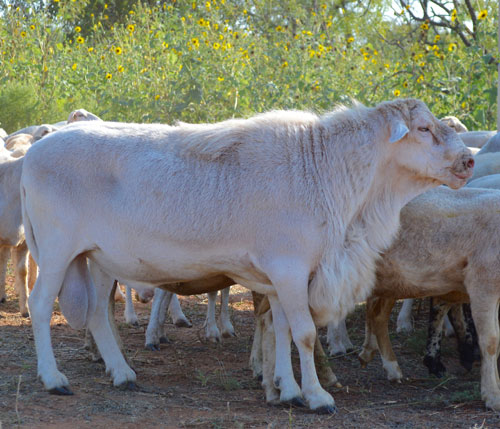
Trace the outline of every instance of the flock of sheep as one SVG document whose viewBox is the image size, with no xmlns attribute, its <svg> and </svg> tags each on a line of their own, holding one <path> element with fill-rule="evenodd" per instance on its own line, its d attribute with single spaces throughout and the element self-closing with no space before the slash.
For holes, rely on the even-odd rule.
<svg viewBox="0 0 500 429">
<path fill-rule="evenodd" d="M 440 360 L 440 338 L 448 314 L 457 337 L 462 365 L 470 369 L 479 347 L 481 359 L 481 393 L 487 407 L 500 411 L 500 380 L 498 375 L 500 271 L 500 140 L 495 132 L 469 132 L 454 116 L 438 121 L 419 100 L 399 100 L 368 108 L 358 105 L 350 109 L 343 107 L 321 117 L 305 112 L 276 111 L 245 120 L 232 120 L 216 124 L 167 126 L 109 123 L 82 109 L 71 113 L 66 123 L 29 127 L 4 137 L 0 163 L 0 302 L 5 300 L 5 271 L 11 248 L 21 315 L 31 315 L 38 358 L 38 375 L 51 394 L 72 394 L 67 378 L 58 371 L 50 342 L 50 316 L 55 297 L 71 327 L 88 329 L 115 385 L 133 386 L 136 376 L 123 357 L 113 316 L 108 318 L 108 303 L 116 299 L 117 281 L 127 285 L 125 319 L 136 324 L 131 295 L 132 286 L 144 300 L 154 297 L 145 345 L 154 351 L 165 338 L 163 326 L 168 311 L 177 326 L 190 326 L 175 294 L 209 293 L 209 302 L 205 329 L 207 339 L 219 342 L 221 335 L 215 320 L 215 299 L 220 289 L 222 337 L 235 335 L 228 313 L 229 287 L 237 282 L 253 291 L 256 325 L 250 361 L 255 377 L 261 377 L 267 401 L 302 405 L 321 413 L 335 413 L 335 402 L 325 388 L 339 382 L 324 358 L 325 353 L 316 333 L 316 326 L 327 326 L 329 354 L 343 353 L 352 348 L 345 325 L 345 317 L 356 303 L 367 300 L 366 338 L 359 359 L 365 366 L 379 350 L 388 379 L 400 381 L 403 375 L 389 341 L 388 319 L 396 300 L 406 299 L 398 321 L 398 329 L 411 330 L 411 299 L 433 297 L 433 316 L 424 363 L 438 376 L 446 370 Z M 300 356 L 302 383 L 299 387 L 292 374 L 290 342 L 293 337 Z"/>
</svg>

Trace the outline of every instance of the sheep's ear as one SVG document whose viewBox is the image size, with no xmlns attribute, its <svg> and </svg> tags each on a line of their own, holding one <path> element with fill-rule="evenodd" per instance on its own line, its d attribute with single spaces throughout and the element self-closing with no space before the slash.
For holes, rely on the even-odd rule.
<svg viewBox="0 0 500 429">
<path fill-rule="evenodd" d="M 406 136 L 408 134 L 409 130 L 405 123 L 401 120 L 396 120 L 391 123 L 390 128 L 390 136 L 389 141 L 390 143 L 394 143 L 400 140 Z"/>
</svg>

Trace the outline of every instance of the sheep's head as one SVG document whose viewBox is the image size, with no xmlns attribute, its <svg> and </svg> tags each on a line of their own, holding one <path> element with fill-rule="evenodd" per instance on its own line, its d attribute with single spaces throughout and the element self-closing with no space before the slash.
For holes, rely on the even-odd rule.
<svg viewBox="0 0 500 429">
<path fill-rule="evenodd" d="M 409 99 L 383 103 L 376 108 L 381 109 L 389 124 L 388 137 L 390 147 L 391 159 L 400 167 L 411 173 L 416 180 L 425 180 L 447 185 L 454 189 L 461 188 L 472 175 L 474 162 L 471 152 L 463 143 L 454 130 L 435 118 L 424 103 L 418 100 Z"/>
<path fill-rule="evenodd" d="M 67 122 L 68 124 L 73 122 L 84 121 L 91 121 L 96 120 L 100 121 L 101 119 L 97 116 L 89 112 L 84 109 L 77 109 L 79 110 L 72 111 L 69 116 Z"/>
<path fill-rule="evenodd" d="M 446 116 L 441 119 L 441 121 L 451 128 L 453 128 L 457 133 L 461 133 L 466 132 L 468 131 L 467 127 L 457 118 L 454 116 Z"/>
</svg>

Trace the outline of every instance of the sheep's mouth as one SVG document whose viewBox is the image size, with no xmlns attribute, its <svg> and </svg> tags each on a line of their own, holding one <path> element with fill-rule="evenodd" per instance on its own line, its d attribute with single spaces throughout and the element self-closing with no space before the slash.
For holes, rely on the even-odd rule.
<svg viewBox="0 0 500 429">
<path fill-rule="evenodd" d="M 464 173 L 458 173 L 452 172 L 452 174 L 456 177 L 461 180 L 465 180 L 469 179 L 472 175 L 473 174 L 471 170 L 470 172 Z"/>
</svg>

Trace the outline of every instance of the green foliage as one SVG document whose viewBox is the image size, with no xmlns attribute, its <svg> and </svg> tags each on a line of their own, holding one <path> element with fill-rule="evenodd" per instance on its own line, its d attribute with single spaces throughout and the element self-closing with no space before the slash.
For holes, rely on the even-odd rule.
<svg viewBox="0 0 500 429">
<path fill-rule="evenodd" d="M 474 22 L 474 35 L 464 44 L 458 33 L 466 24 L 454 31 L 453 22 L 467 23 L 466 11 L 460 9 L 448 28 L 428 24 L 425 16 L 420 19 L 411 2 L 410 7 L 393 10 L 395 2 L 384 0 L 372 1 L 366 10 L 359 1 L 330 2 L 249 0 L 159 1 L 50 0 L 46 2 L 15 2 L 21 6 L 5 7 L 0 25 L 0 95 L 19 84 L 28 85 L 33 94 L 32 104 L 19 103 L 23 111 L 6 117 L 7 107 L 0 106 L 0 119 L 6 128 L 63 120 L 72 109 L 84 108 L 108 120 L 171 123 L 177 120 L 201 122 L 248 116 L 256 112 L 280 108 L 310 109 L 320 112 L 353 98 L 369 105 L 397 97 L 423 98 L 437 116 L 456 115 L 472 129 L 491 129 L 495 127 L 496 86 L 495 27 L 497 6 L 493 0 L 478 2 L 488 15 Z M 9 118 L 20 118 L 12 126 Z"/>
<path fill-rule="evenodd" d="M 15 82 L 7 82 L 0 86 L 0 126 L 5 129 L 8 133 L 12 132 L 25 126 L 25 124 L 31 124 L 36 116 L 37 95 L 35 89 L 30 86 Z"/>
</svg>

